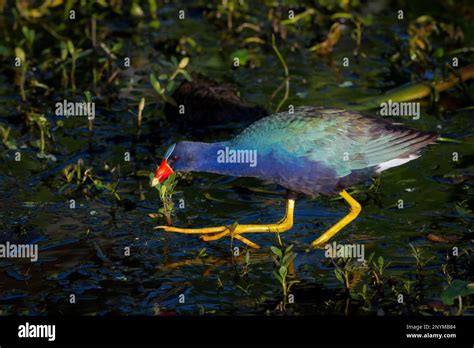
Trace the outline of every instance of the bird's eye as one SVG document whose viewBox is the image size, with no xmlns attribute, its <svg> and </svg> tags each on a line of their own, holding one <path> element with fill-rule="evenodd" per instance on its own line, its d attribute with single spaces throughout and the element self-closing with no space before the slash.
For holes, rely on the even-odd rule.
<svg viewBox="0 0 474 348">
<path fill-rule="evenodd" d="M 175 161 L 179 158 L 177 156 L 173 156 L 172 159 L 174 161 Z"/>
</svg>

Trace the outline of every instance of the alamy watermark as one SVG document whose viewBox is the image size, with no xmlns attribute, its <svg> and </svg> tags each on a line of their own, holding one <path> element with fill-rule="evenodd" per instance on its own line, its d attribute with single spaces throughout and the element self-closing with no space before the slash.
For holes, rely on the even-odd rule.
<svg viewBox="0 0 474 348">
<path fill-rule="evenodd" d="M 65 99 L 61 102 L 57 102 L 55 105 L 56 110 L 55 111 L 56 116 L 63 116 L 67 118 L 73 116 L 81 116 L 86 117 L 90 120 L 95 119 L 95 102 L 70 102 Z"/>
<path fill-rule="evenodd" d="M 56 334 L 56 326 L 53 324 L 46 324 L 42 325 L 34 324 L 30 324 L 28 321 L 24 324 L 18 326 L 18 338 L 46 338 L 50 341 L 55 341 Z"/>
<path fill-rule="evenodd" d="M 36 262 L 38 259 L 38 244 L 17 244 L 11 243 L 8 241 L 4 244 L 0 244 L 0 258 L 29 258 L 32 262 Z"/>
<path fill-rule="evenodd" d="M 257 150 L 240 150 L 230 149 L 229 147 L 225 147 L 225 149 L 221 149 L 217 151 L 217 163 L 236 163 L 249 164 L 250 167 L 255 167 L 257 164 Z"/>
<path fill-rule="evenodd" d="M 329 243 L 325 245 L 325 258 L 352 258 L 356 259 L 361 262 L 365 260 L 365 245 L 361 244 L 339 244 L 335 242 L 329 244 Z"/>
<path fill-rule="evenodd" d="M 413 117 L 413 120 L 418 120 L 420 117 L 420 102 L 393 102 L 390 98 L 387 102 L 382 102 L 380 105 L 380 116 L 409 116 Z"/>
</svg>

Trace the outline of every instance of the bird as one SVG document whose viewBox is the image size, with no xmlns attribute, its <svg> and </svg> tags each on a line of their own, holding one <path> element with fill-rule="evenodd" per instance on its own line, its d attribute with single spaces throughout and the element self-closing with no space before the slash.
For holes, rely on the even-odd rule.
<svg viewBox="0 0 474 348">
<path fill-rule="evenodd" d="M 199 234 L 204 241 L 217 240 L 229 235 L 256 250 L 260 247 L 242 234 L 267 232 L 274 233 L 281 233 L 291 229 L 294 221 L 295 201 L 301 194 L 313 196 L 324 195 L 328 196 L 339 195 L 349 204 L 349 213 L 322 234 L 311 243 L 312 248 L 321 247 L 360 214 L 362 207 L 346 190 L 350 186 L 370 180 L 386 170 L 402 165 L 421 156 L 423 148 L 427 145 L 436 143 L 439 136 L 434 132 L 419 131 L 383 118 L 355 111 L 317 106 L 299 106 L 290 111 L 276 113 L 254 122 L 235 137 L 227 141 L 210 143 L 187 141 L 180 141 L 170 146 L 164 156 L 151 181 L 151 187 L 162 183 L 174 172 L 206 172 L 239 177 L 253 177 L 278 184 L 287 190 L 285 215 L 279 222 L 270 224 L 243 224 L 235 223 L 231 226 L 222 226 L 198 228 L 180 228 L 172 226 L 156 226 L 155 228 L 170 232 L 189 234 Z"/>
</svg>

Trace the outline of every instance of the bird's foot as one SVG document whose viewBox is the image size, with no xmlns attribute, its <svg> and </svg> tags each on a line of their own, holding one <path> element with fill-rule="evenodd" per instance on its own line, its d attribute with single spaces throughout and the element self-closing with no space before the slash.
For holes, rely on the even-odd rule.
<svg viewBox="0 0 474 348">
<path fill-rule="evenodd" d="M 210 241 L 217 240 L 226 236 L 229 235 L 247 245 L 252 248 L 256 249 L 260 248 L 259 246 L 248 239 L 243 237 L 239 235 L 240 233 L 251 232 L 244 227 L 249 225 L 239 225 L 237 223 L 231 226 L 222 226 L 202 228 L 191 229 L 187 228 L 180 228 L 169 226 L 158 226 L 153 229 L 162 229 L 168 232 L 172 232 L 188 234 L 204 234 L 199 238 L 204 241 Z"/>
<path fill-rule="evenodd" d="M 267 232 L 280 233 L 288 230 L 292 228 L 293 224 L 294 200 L 288 198 L 285 217 L 276 224 L 242 224 L 235 223 L 229 226 L 223 226 L 200 228 L 180 228 L 169 226 L 158 226 L 153 229 L 162 229 L 168 232 L 172 232 L 188 234 L 201 234 L 201 240 L 206 241 L 211 241 L 220 239 L 226 236 L 230 236 L 238 240 L 252 248 L 258 249 L 260 247 L 248 239 L 243 237 L 241 234 L 246 233 L 252 233 Z"/>
<path fill-rule="evenodd" d="M 359 214 L 362 208 L 360 204 L 344 190 L 340 192 L 340 196 L 348 202 L 350 206 L 350 212 L 344 217 L 323 234 L 311 243 L 311 248 L 318 248 L 326 243 L 336 234 L 344 227 L 354 220 Z"/>
</svg>

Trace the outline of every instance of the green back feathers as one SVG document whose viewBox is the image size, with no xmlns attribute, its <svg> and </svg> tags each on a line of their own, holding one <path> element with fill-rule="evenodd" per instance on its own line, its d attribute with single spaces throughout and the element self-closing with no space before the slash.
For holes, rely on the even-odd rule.
<svg viewBox="0 0 474 348">
<path fill-rule="evenodd" d="M 295 109 L 293 115 L 286 112 L 272 115 L 257 121 L 246 129 L 232 141 L 232 146 L 242 148 L 257 149 L 260 156 L 272 153 L 278 162 L 283 162 L 297 159 L 318 162 L 322 163 L 335 171 L 338 177 L 343 177 L 355 170 L 373 167 L 394 159 L 407 157 L 414 154 L 426 144 L 434 142 L 437 136 L 433 134 L 419 132 L 406 127 L 392 124 L 385 120 L 355 112 L 338 109 L 327 109 L 320 107 L 300 107 Z"/>
</svg>

